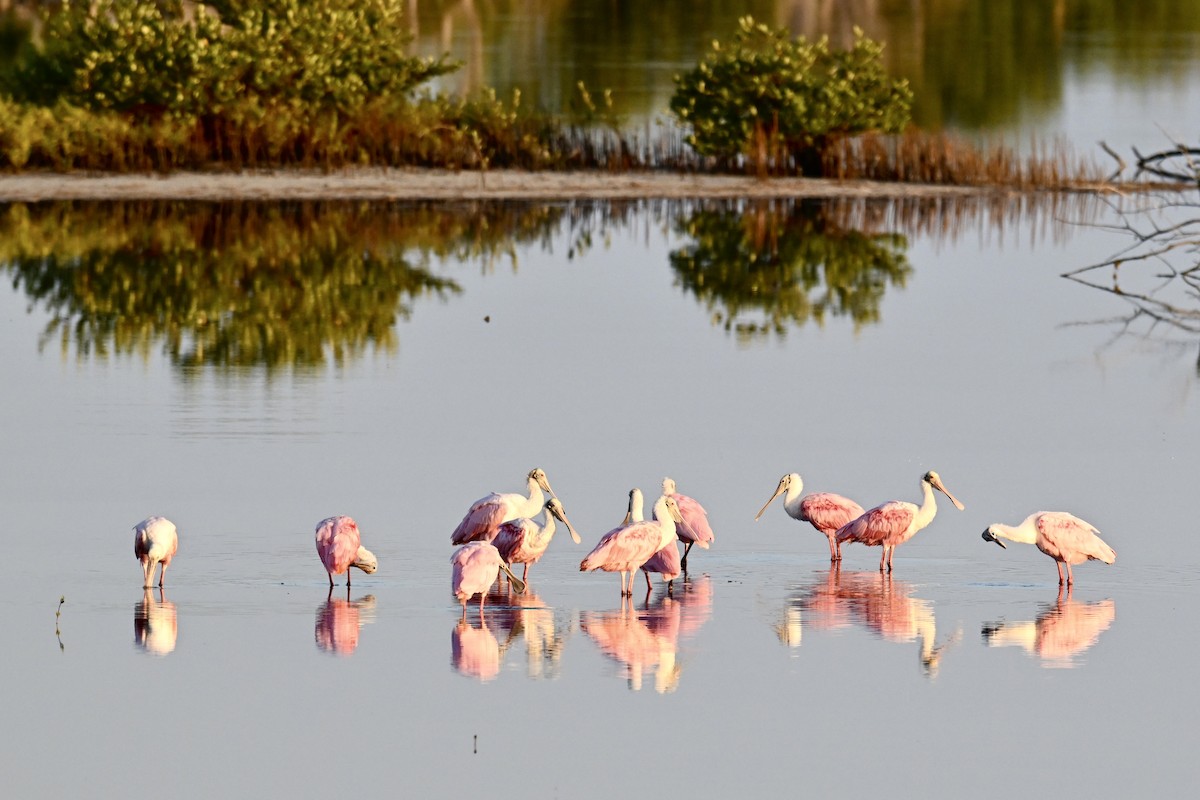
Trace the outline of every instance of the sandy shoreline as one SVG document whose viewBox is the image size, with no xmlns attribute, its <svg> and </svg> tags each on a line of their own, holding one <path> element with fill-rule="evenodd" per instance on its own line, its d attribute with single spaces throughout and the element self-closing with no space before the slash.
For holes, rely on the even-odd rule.
<svg viewBox="0 0 1200 800">
<path fill-rule="evenodd" d="M 0 176 L 0 202 L 33 202 L 63 200 L 367 200 L 587 199 L 804 197 L 808 198 L 969 196 L 996 192 L 964 187 L 798 178 L 758 179 L 750 177 L 651 173 L 545 172 L 497 171 L 488 173 L 366 168 L 323 173 L 316 171 L 257 171 L 237 173 L 178 172 L 167 175 L 99 175 L 32 173 Z"/>
</svg>

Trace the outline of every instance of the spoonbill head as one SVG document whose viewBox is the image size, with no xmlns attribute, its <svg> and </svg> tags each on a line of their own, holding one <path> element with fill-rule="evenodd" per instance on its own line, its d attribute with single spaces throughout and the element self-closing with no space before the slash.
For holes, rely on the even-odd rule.
<svg viewBox="0 0 1200 800">
<path fill-rule="evenodd" d="M 527 496 L 517 493 L 491 493 L 474 502 L 452 534 L 452 544 L 459 545 L 472 541 L 492 541 L 498 533 L 500 525 L 509 520 L 535 517 L 543 507 L 546 493 L 555 496 L 544 471 L 540 468 L 535 468 L 527 474 Z"/>
<path fill-rule="evenodd" d="M 784 494 L 784 508 L 786 513 L 794 519 L 808 522 L 828 539 L 831 561 L 839 561 L 841 557 L 840 545 L 836 539 L 836 532 L 842 527 L 863 514 L 865 510 L 857 503 L 836 493 L 813 493 L 802 497 L 803 482 L 799 474 L 795 472 L 782 476 L 774 493 L 754 517 L 757 522 L 766 509 L 777 497 Z"/>
<path fill-rule="evenodd" d="M 626 523 L 606 533 L 579 566 L 581 571 L 603 570 L 620 572 L 622 581 L 622 596 L 632 594 L 633 574 L 656 553 L 675 541 L 677 525 L 682 524 L 683 519 L 675 498 L 664 495 L 659 497 L 654 507 L 655 520 Z"/>
<path fill-rule="evenodd" d="M 349 516 L 340 515 L 324 519 L 315 528 L 315 544 L 319 557 L 329 576 L 330 587 L 334 586 L 333 575 L 345 573 L 347 588 L 351 585 L 349 569 L 355 567 L 369 574 L 374 573 L 377 569 L 377 560 L 373 553 L 361 545 L 360 532 L 356 522 Z"/>
<path fill-rule="evenodd" d="M 1098 529 L 1089 523 L 1067 512 L 1043 512 L 1032 514 L 1016 526 L 994 523 L 983 532 L 982 538 L 1006 548 L 1002 538 L 1021 543 L 1034 544 L 1041 552 L 1055 560 L 1058 569 L 1059 585 L 1073 585 L 1072 565 L 1091 560 L 1098 560 L 1108 564 L 1115 563 L 1116 552 L 1100 538 Z"/>
<path fill-rule="evenodd" d="M 161 516 L 152 516 L 135 525 L 134 554 L 141 563 L 144 574 L 143 588 L 151 588 L 156 565 L 161 564 L 158 585 L 162 589 L 166 569 L 177 552 L 178 546 L 178 532 L 176 526 L 169 520 Z"/>
<path fill-rule="evenodd" d="M 523 579 L 527 580 L 528 567 L 539 560 L 545 552 L 556 530 L 555 519 L 563 522 L 567 527 L 575 543 L 579 545 L 582 541 L 570 522 L 560 501 L 555 497 L 551 497 L 544 505 L 544 523 L 540 526 L 534 519 L 521 519 L 511 520 L 502 524 L 493 542 L 500 554 L 502 559 L 510 565 L 514 563 L 524 563 Z"/>
<path fill-rule="evenodd" d="M 905 542 L 930 523 L 936 514 L 935 488 L 947 496 L 959 510 L 965 510 L 963 504 L 946 488 L 939 475 L 933 470 L 922 475 L 921 482 L 923 501 L 920 506 L 904 501 L 889 501 L 867 511 L 838 530 L 836 534 L 836 543 L 856 542 L 869 546 L 879 546 L 883 548 L 880 564 L 880 571 L 891 571 L 894 551 L 897 546 Z"/>
</svg>

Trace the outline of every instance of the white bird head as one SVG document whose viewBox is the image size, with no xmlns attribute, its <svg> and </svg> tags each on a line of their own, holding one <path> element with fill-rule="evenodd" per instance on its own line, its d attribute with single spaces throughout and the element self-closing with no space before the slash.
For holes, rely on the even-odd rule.
<svg viewBox="0 0 1200 800">
<path fill-rule="evenodd" d="M 566 516 L 565 510 L 558 498 L 553 497 L 545 503 L 545 507 L 550 514 L 565 524 L 569 531 L 573 540 L 577 544 L 581 544 L 581 539 Z"/>
<path fill-rule="evenodd" d="M 676 524 L 682 524 L 683 520 L 677 504 L 674 498 L 666 495 L 664 495 L 655 506 L 662 504 L 671 517 Z"/>
<path fill-rule="evenodd" d="M 662 493 L 665 495 L 672 495 L 676 493 L 676 484 L 674 480 L 668 477 L 663 479 L 662 486 Z"/>
<path fill-rule="evenodd" d="M 377 569 L 377 560 L 375 555 L 364 547 L 360 546 L 356 552 L 355 559 L 350 566 L 356 567 L 368 574 L 374 573 Z"/>
<path fill-rule="evenodd" d="M 778 497 L 791 489 L 794 485 L 799 492 L 804 486 L 798 473 L 790 473 L 781 478 L 773 495 L 763 505 L 755 516 L 755 522 L 759 519 L 765 511 L 768 506 Z"/>
<path fill-rule="evenodd" d="M 926 482 L 946 495 L 959 510 L 965 510 L 965 506 L 944 486 L 937 472 L 930 470 L 923 476 L 922 481 Z"/>
<path fill-rule="evenodd" d="M 548 479 L 544 471 L 540 468 L 535 468 L 528 473 L 528 480 L 534 482 L 544 491 L 553 496 L 555 495 L 549 484 Z"/>
<path fill-rule="evenodd" d="M 993 526 L 989 526 L 983 533 L 982 536 L 983 540 L 993 542 L 1005 549 L 1008 548 L 1000 538 L 999 539 L 993 530 Z"/>
</svg>

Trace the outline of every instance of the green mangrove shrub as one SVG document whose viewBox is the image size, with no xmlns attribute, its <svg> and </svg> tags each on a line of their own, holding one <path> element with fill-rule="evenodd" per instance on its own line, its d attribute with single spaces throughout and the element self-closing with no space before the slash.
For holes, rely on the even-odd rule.
<svg viewBox="0 0 1200 800">
<path fill-rule="evenodd" d="M 909 122 L 913 96 L 906 81 L 889 79 L 882 63 L 882 45 L 871 40 L 856 28 L 854 45 L 847 50 L 831 49 L 826 38 L 811 42 L 743 17 L 729 46 L 715 40 L 710 51 L 696 68 L 675 78 L 676 89 L 670 101 L 670 113 L 689 131 L 685 141 L 699 153 L 729 164 L 744 159 L 762 169 L 800 166 L 806 174 L 820 174 L 822 157 L 831 142 L 840 137 L 869 131 L 900 132 Z"/>
<path fill-rule="evenodd" d="M 15 69 L 11 87 L 15 98 L 44 106 L 62 102 L 94 110 L 220 115 L 233 108 L 291 106 L 318 112 L 352 112 L 371 100 L 390 97 L 400 101 L 430 79 L 458 68 L 454 61 L 406 56 L 412 37 L 402 13 L 402 0 L 271 0 L 183 6 L 178 0 L 150 3 L 143 0 L 94 0 L 66 3 L 47 14 L 41 47 L 30 49 Z"/>
</svg>

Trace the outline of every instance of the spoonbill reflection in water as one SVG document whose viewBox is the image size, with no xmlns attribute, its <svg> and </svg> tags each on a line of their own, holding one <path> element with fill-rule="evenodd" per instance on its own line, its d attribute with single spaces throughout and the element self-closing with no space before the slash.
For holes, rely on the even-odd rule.
<svg viewBox="0 0 1200 800">
<path fill-rule="evenodd" d="M 328 574 L 330 588 L 334 586 L 333 575 L 345 573 L 347 589 L 351 586 L 350 567 L 356 567 L 368 574 L 374 573 L 377 568 L 377 560 L 374 554 L 361 545 L 359 528 L 354 520 L 348 516 L 334 516 L 322 520 L 315 528 L 315 542 L 318 555 Z"/>
<path fill-rule="evenodd" d="M 660 693 L 673 692 L 678 686 L 681 670 L 676 658 L 682 615 L 682 604 L 670 597 L 660 598 L 652 608 L 648 601 L 643 611 L 635 611 L 631 598 L 622 597 L 620 610 L 603 612 L 587 611 L 581 616 L 580 627 L 595 643 L 605 655 L 622 665 L 629 688 L 634 691 L 641 690 L 644 672 L 652 667 L 655 671 L 655 690 Z"/>
<path fill-rule="evenodd" d="M 689 496 L 677 493 L 675 481 L 667 476 L 662 483 L 662 494 L 673 498 L 676 502 L 682 522 L 676 526 L 676 534 L 680 542 L 684 543 L 685 548 L 681 561 L 681 568 L 686 572 L 688 555 L 693 545 L 697 544 L 707 550 L 715 538 L 709 523 L 707 512 L 699 502 Z"/>
<path fill-rule="evenodd" d="M 485 598 L 488 590 L 496 580 L 502 569 L 508 577 L 518 593 L 525 591 L 525 583 L 516 578 L 502 558 L 496 547 L 489 542 L 476 541 L 460 547 L 451 557 L 452 571 L 452 592 L 463 606 L 463 618 L 466 618 L 466 601 L 476 594 L 480 595 L 479 607 L 482 616 Z"/>
<path fill-rule="evenodd" d="M 451 662 L 454 669 L 464 676 L 477 679 L 482 682 L 490 681 L 499 674 L 501 662 L 501 649 L 498 641 L 489 629 L 487 624 L 481 613 L 479 628 L 471 625 L 464 616 L 458 620 L 452 632 L 452 645 Z"/>
<path fill-rule="evenodd" d="M 841 560 L 841 548 L 835 537 L 837 530 L 864 514 L 864 509 L 857 503 L 843 496 L 833 493 L 813 493 L 802 497 L 803 482 L 799 474 L 795 472 L 782 476 L 774 493 L 755 516 L 756 523 L 771 503 L 783 493 L 784 497 L 783 505 L 786 513 L 794 519 L 808 522 L 828 539 L 831 561 Z"/>
<path fill-rule="evenodd" d="M 522 563 L 524 567 L 522 579 L 527 581 L 529 565 L 537 562 L 545 553 L 556 530 L 555 519 L 562 521 L 566 525 L 575 544 L 581 544 L 582 540 L 567 518 L 561 502 L 555 497 L 551 497 L 543 506 L 544 522 L 540 527 L 533 519 L 525 518 L 509 520 L 500 525 L 493 542 L 502 557 L 510 566 L 515 563 Z"/>
<path fill-rule="evenodd" d="M 1070 668 L 1076 666 L 1075 658 L 1093 646 L 1101 634 L 1110 627 L 1115 617 L 1115 602 L 1111 599 L 1090 603 L 1078 603 L 1072 600 L 1069 587 L 1065 593 L 1060 587 L 1057 601 L 1049 606 L 1035 621 L 987 623 L 983 625 L 981 632 L 985 643 L 990 647 L 1018 645 L 1031 655 L 1036 655 L 1046 668 Z"/>
<path fill-rule="evenodd" d="M 654 508 L 655 520 L 627 523 L 606 533 L 591 552 L 581 561 L 580 571 L 620 571 L 622 581 L 621 592 L 623 596 L 632 594 L 633 575 L 654 554 L 674 541 L 676 536 L 676 525 L 683 521 L 674 498 L 664 495 L 657 500 Z"/>
<path fill-rule="evenodd" d="M 935 488 L 945 494 L 959 510 L 964 510 L 964 505 L 948 491 L 935 471 L 929 471 L 921 477 L 923 501 L 920 507 L 905 501 L 890 501 L 874 507 L 838 530 L 836 537 L 838 545 L 848 541 L 883 548 L 879 569 L 892 571 L 892 555 L 896 547 L 910 539 L 933 520 L 937 510 L 933 489 Z"/>
<path fill-rule="evenodd" d="M 531 518 L 537 515 L 545 505 L 545 493 L 555 496 L 542 469 L 536 467 L 527 474 L 528 497 L 518 493 L 491 493 L 473 503 L 452 534 L 452 544 L 461 545 L 473 541 L 492 541 L 496 536 L 502 523 L 512 519 Z"/>
<path fill-rule="evenodd" d="M 314 632 L 314 640 L 318 650 L 340 656 L 348 656 L 353 654 L 358 647 L 360 630 L 363 625 L 374 621 L 374 609 L 376 601 L 374 595 L 367 595 L 355 601 L 351 601 L 348 586 L 345 598 L 334 598 L 332 586 L 327 601 L 317 608 Z"/>
<path fill-rule="evenodd" d="M 142 650 L 156 656 L 166 656 L 175 650 L 178 632 L 177 610 L 174 603 L 166 599 L 160 587 L 158 601 L 154 599 L 152 588 L 146 587 L 141 601 L 135 604 L 134 619 L 135 642 Z"/>
<path fill-rule="evenodd" d="M 522 594 L 515 593 L 507 583 L 499 583 L 490 590 L 488 599 L 492 609 L 488 614 L 490 626 L 500 641 L 501 657 L 520 639 L 524 638 L 527 661 L 526 674 L 531 679 L 554 678 L 560 674 L 562 656 L 572 625 L 569 617 L 556 616 L 555 611 L 540 597 L 528 589 Z"/>
<path fill-rule="evenodd" d="M 1006 548 L 1001 538 L 1016 542 L 1033 544 L 1043 553 L 1056 561 L 1060 585 L 1073 585 L 1072 565 L 1082 563 L 1088 560 L 1098 560 L 1108 564 L 1115 563 L 1116 552 L 1098 536 L 1099 531 L 1091 524 L 1067 512 L 1035 512 L 1018 525 L 991 524 L 982 534 L 982 538 Z"/>
<path fill-rule="evenodd" d="M 169 520 L 161 516 L 151 516 L 134 526 L 135 537 L 134 546 L 135 557 L 141 562 L 144 574 L 143 588 L 153 587 L 153 576 L 156 565 L 161 564 L 158 585 L 161 590 L 163 586 L 166 569 L 178 550 L 178 532 L 176 526 Z"/>
</svg>

